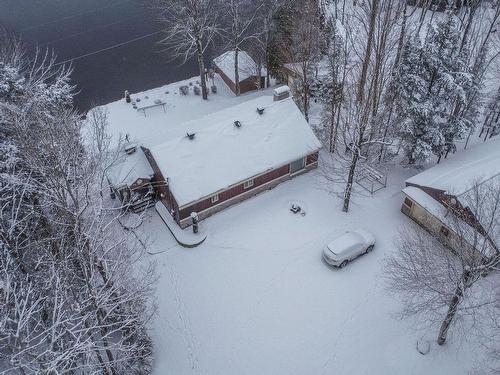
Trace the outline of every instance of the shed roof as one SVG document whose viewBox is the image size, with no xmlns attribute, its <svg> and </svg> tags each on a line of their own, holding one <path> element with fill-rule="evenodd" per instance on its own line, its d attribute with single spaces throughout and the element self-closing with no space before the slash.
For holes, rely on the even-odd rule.
<svg viewBox="0 0 500 375">
<path fill-rule="evenodd" d="M 183 206 L 215 193 L 247 179 L 298 159 L 320 149 L 321 145 L 296 105 L 291 98 L 274 102 L 270 96 L 263 96 L 186 123 L 185 129 L 200 129 L 192 140 L 186 136 L 168 141 L 152 148 L 151 152 L 164 176 L 169 178 L 169 186 L 179 205 Z M 257 108 L 265 108 L 262 115 L 258 114 Z M 235 127 L 234 121 L 240 121 L 241 127 Z"/>
<path fill-rule="evenodd" d="M 248 78 L 253 76 L 257 76 L 258 67 L 255 61 L 244 51 L 239 50 L 238 53 L 238 60 L 239 80 L 242 81 Z M 215 58 L 214 62 L 217 66 L 231 81 L 235 82 L 235 54 L 234 50 L 230 50 Z"/>
<path fill-rule="evenodd" d="M 468 149 L 451 156 L 440 163 L 406 180 L 406 184 L 411 184 L 429 187 L 445 191 L 446 193 L 458 196 L 470 189 L 474 182 L 482 183 L 500 174 L 500 136 L 497 139 L 493 138 L 484 143 L 479 143 L 472 146 Z"/>
</svg>

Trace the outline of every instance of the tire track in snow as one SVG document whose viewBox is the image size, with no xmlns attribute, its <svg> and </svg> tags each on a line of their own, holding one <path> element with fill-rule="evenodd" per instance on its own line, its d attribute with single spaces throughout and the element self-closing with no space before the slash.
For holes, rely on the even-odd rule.
<svg viewBox="0 0 500 375">
<path fill-rule="evenodd" d="M 178 275 L 172 266 L 169 264 L 168 266 L 170 278 L 173 286 L 175 307 L 178 316 L 182 324 L 183 338 L 185 342 L 187 350 L 187 356 L 193 373 L 200 374 L 199 367 L 199 361 L 197 356 L 197 352 L 200 346 L 198 341 L 192 330 L 192 325 L 185 305 L 182 300 L 178 280 Z"/>
</svg>

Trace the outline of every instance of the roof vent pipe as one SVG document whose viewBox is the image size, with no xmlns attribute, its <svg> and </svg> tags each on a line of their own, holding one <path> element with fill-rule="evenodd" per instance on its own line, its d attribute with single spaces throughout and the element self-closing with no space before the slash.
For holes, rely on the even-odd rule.
<svg viewBox="0 0 500 375">
<path fill-rule="evenodd" d="M 234 124 L 236 128 L 241 128 L 242 125 L 240 121 L 236 120 L 235 122 L 234 120 Z"/>
</svg>

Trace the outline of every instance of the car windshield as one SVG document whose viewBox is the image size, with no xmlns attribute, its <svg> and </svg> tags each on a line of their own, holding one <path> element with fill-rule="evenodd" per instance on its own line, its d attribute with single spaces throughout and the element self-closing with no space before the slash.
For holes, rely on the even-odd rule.
<svg viewBox="0 0 500 375">
<path fill-rule="evenodd" d="M 330 245 L 327 246 L 331 253 L 334 253 L 332 254 L 337 255 L 335 251 L 334 251 Z"/>
</svg>

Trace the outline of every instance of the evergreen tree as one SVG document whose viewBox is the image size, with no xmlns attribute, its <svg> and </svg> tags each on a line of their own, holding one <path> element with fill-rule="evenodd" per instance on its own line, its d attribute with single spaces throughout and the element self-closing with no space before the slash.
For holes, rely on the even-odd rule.
<svg viewBox="0 0 500 375">
<path fill-rule="evenodd" d="M 401 124 L 399 132 L 403 141 L 409 164 L 426 161 L 434 154 L 440 159 L 442 155 L 455 149 L 455 140 L 465 138 L 472 125 L 470 120 L 465 117 L 463 111 L 458 110 L 467 102 L 467 93 L 472 85 L 472 78 L 466 63 L 466 50 L 460 51 L 460 31 L 453 16 L 449 13 L 443 21 L 430 25 L 426 39 L 422 41 L 417 34 L 407 41 L 401 57 L 401 62 L 395 75 L 395 86 L 398 92 L 396 106 L 399 119 Z"/>
</svg>

